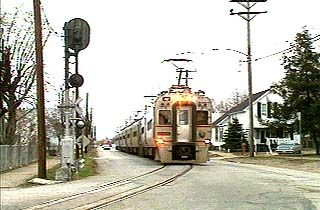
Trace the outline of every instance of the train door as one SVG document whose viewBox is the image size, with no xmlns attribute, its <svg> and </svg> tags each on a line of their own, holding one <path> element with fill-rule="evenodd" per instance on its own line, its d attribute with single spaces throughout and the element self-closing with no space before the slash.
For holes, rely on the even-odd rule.
<svg viewBox="0 0 320 210">
<path fill-rule="evenodd" d="M 173 105 L 173 126 L 172 130 L 173 134 L 172 155 L 172 160 L 196 160 L 196 147 L 195 143 L 196 139 L 195 121 L 196 105 L 191 102 L 179 103 L 179 102 Z"/>
<path fill-rule="evenodd" d="M 177 142 L 191 142 L 192 140 L 192 107 L 190 106 L 177 106 L 177 113 L 176 111 L 177 117 L 176 115 L 177 123 L 176 121 L 177 127 Z"/>
</svg>

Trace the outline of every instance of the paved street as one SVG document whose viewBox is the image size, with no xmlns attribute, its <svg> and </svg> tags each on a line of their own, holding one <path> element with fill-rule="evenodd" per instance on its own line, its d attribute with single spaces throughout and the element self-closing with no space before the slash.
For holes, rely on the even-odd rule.
<svg viewBox="0 0 320 210">
<path fill-rule="evenodd" d="M 320 209 L 320 203 L 318 199 L 320 196 L 320 179 L 319 174 L 302 172 L 294 170 L 276 168 L 227 162 L 216 159 L 212 159 L 209 163 L 205 164 L 197 165 L 183 176 L 172 182 L 156 189 L 146 192 L 110 205 L 103 209 L 162 209 L 188 209 L 192 210 L 197 209 L 302 209 Z M 159 168 L 160 164 L 154 161 L 114 151 L 104 151 L 99 149 L 99 156 L 98 160 L 100 171 L 99 175 L 84 179 L 61 184 L 35 187 L 22 189 L 12 188 L 1 188 L 1 209 L 21 209 L 49 200 L 61 198 L 70 195 L 86 191 L 100 186 L 107 182 L 135 176 L 154 169 Z"/>
<path fill-rule="evenodd" d="M 320 179 L 319 174 L 299 172 L 295 170 L 283 169 L 253 165 L 246 165 L 216 160 L 212 160 L 207 164 L 198 165 L 191 171 L 184 176 L 173 183 L 166 186 L 139 196 L 134 199 L 128 199 L 107 209 L 177 209 L 242 209 L 244 210 L 253 209 L 320 209 L 320 204 L 319 200 L 320 194 Z M 142 202 L 136 202 L 137 200 Z"/>
</svg>

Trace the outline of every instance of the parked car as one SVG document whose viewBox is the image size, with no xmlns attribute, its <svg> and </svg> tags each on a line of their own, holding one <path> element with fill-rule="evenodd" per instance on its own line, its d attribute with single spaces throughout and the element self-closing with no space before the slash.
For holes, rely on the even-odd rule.
<svg viewBox="0 0 320 210">
<path fill-rule="evenodd" d="M 278 145 L 276 149 L 276 151 L 278 154 L 287 153 L 296 154 L 300 154 L 302 150 L 302 145 L 297 143 L 283 143 L 279 145 Z"/>
<path fill-rule="evenodd" d="M 112 146 L 111 144 L 105 144 L 101 146 L 103 147 L 102 148 L 105 150 L 111 150 Z"/>
</svg>

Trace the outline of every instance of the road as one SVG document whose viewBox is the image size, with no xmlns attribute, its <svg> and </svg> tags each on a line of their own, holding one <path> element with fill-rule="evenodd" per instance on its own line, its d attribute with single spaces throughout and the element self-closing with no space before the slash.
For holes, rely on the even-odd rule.
<svg viewBox="0 0 320 210">
<path fill-rule="evenodd" d="M 61 184 L 19 189 L 15 188 L 7 189 L 1 189 L 1 209 L 90 209 L 97 204 L 106 202 L 104 198 L 115 200 L 100 209 L 122 210 L 127 209 L 174 209 L 178 210 L 211 209 L 295 209 L 320 209 L 320 179 L 319 174 L 302 172 L 293 170 L 251 165 L 232 163 L 213 159 L 205 164 L 195 165 L 189 169 L 184 165 L 172 165 L 164 167 L 158 162 L 114 151 L 104 151 L 99 149 L 99 156 L 98 161 L 100 169 L 99 175 L 84 179 Z M 150 187 L 181 173 L 182 171 L 186 172 L 182 175 L 174 178 L 164 184 L 154 187 Z M 132 178 L 146 173 L 150 174 L 137 178 Z M 117 200 L 116 196 L 122 198 Z"/>
</svg>

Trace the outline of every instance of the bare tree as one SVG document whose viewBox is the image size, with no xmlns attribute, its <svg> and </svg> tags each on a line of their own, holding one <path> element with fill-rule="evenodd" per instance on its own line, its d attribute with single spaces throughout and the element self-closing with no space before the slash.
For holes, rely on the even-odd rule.
<svg viewBox="0 0 320 210">
<path fill-rule="evenodd" d="M 0 144 L 8 144 L 10 145 L 15 144 L 17 139 L 15 138 L 17 122 L 17 109 L 22 106 L 29 107 L 35 107 L 34 89 L 35 79 L 35 58 L 33 20 L 33 12 L 26 12 L 24 13 L 17 8 L 15 14 L 4 13 L 1 19 L 1 26 L 4 30 L 2 37 L 4 45 L 3 48 L 3 61 L 1 65 L 0 82 L 0 118 L 5 118 L 2 121 L 4 129 L 4 138 L 0 139 Z M 45 41 L 47 40 L 50 33 L 47 33 Z"/>
<path fill-rule="evenodd" d="M 242 92 L 242 93 L 237 90 L 235 90 L 234 92 L 233 90 L 231 97 L 226 99 L 226 100 L 215 103 L 214 108 L 216 111 L 221 112 L 225 112 L 236 106 L 240 104 L 247 99 L 247 94 Z"/>
</svg>

